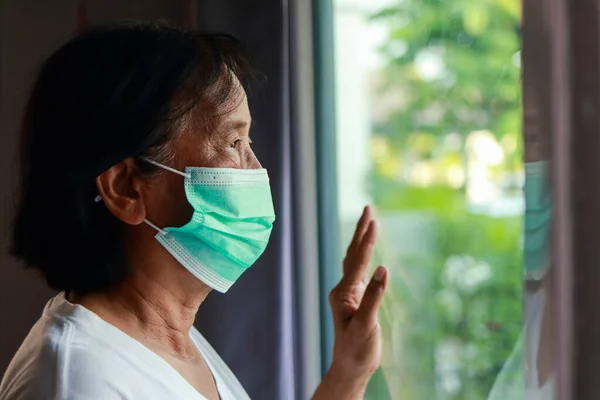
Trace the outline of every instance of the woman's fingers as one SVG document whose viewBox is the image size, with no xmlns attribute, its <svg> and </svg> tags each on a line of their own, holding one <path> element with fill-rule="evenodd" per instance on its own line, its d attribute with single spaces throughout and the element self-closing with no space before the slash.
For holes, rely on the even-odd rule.
<svg viewBox="0 0 600 400">
<path fill-rule="evenodd" d="M 360 305 L 365 289 L 364 284 L 352 285 L 353 286 L 343 285 L 341 281 L 331 292 L 329 299 L 333 317 L 336 328 L 342 328 L 349 322 L 356 312 Z"/>
<path fill-rule="evenodd" d="M 369 224 L 372 219 L 372 211 L 370 206 L 366 206 L 363 210 L 362 214 L 357 224 L 353 237 L 349 246 L 347 250 L 347 257 L 352 254 L 355 249 L 360 245 L 362 239 L 368 228 Z"/>
<path fill-rule="evenodd" d="M 347 256 L 344 262 L 344 276 L 342 280 L 343 284 L 349 285 L 353 285 L 361 281 L 366 281 L 367 271 L 368 265 L 373 253 L 377 236 L 377 225 L 375 221 L 371 219 L 366 231 L 362 237 L 361 241 L 353 252 Z"/>
<path fill-rule="evenodd" d="M 383 267 L 378 267 L 369 283 L 367 269 L 374 250 L 377 234 L 377 225 L 373 219 L 370 207 L 366 207 L 358 224 L 344 261 L 344 277 L 330 293 L 330 302 L 332 310 L 336 335 L 336 344 L 334 348 L 334 365 L 344 365 L 345 382 L 367 382 L 380 361 L 380 339 L 377 321 L 377 312 L 387 285 L 387 270 Z"/>
<path fill-rule="evenodd" d="M 344 273 L 342 279 L 330 294 L 330 302 L 336 323 L 343 322 L 347 322 L 354 314 L 360 306 L 368 281 L 368 266 L 374 250 L 377 234 L 377 226 L 372 217 L 372 209 L 366 206 L 359 221 L 353 238 L 345 259 L 343 267 Z"/>
<path fill-rule="evenodd" d="M 352 320 L 352 324 L 357 324 L 367 329 L 374 328 L 377 324 L 377 312 L 387 285 L 387 269 L 380 265 L 375 271 L 372 278 L 367 287 L 361 303 Z"/>
</svg>

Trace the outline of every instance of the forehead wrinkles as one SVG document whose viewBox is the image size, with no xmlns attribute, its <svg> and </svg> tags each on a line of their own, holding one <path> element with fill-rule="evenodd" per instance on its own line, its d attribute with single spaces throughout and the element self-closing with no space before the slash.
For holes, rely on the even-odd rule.
<svg viewBox="0 0 600 400">
<path fill-rule="evenodd" d="M 197 134 L 202 134 L 211 137 L 222 133 L 222 127 L 227 124 L 230 119 L 235 115 L 238 109 L 245 102 L 245 92 L 241 89 L 233 93 L 228 100 L 218 107 L 214 107 L 214 105 L 200 103 L 191 111 L 188 125 L 191 131 Z"/>
</svg>

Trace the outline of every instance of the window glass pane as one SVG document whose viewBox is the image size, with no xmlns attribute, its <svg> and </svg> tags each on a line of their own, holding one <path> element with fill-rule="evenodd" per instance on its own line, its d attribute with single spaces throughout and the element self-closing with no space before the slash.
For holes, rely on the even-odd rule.
<svg viewBox="0 0 600 400">
<path fill-rule="evenodd" d="M 380 315 L 384 341 L 382 368 L 384 379 L 377 379 L 370 387 L 368 397 L 376 399 L 384 384 L 393 399 L 486 399 L 501 370 L 522 375 L 521 357 L 516 357 L 513 366 L 505 365 L 511 354 L 520 351 L 516 346 L 522 329 L 523 250 L 522 245 L 523 186 L 524 175 L 522 157 L 520 77 L 520 2 L 516 0 L 334 0 L 338 216 L 340 221 L 341 252 L 349 242 L 363 205 L 375 204 L 381 229 L 374 264 L 384 264 L 390 269 L 390 284 Z"/>
</svg>

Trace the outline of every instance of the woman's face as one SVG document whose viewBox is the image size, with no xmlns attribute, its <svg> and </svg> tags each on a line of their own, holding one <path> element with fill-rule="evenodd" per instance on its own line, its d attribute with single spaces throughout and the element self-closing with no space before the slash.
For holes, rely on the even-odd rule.
<svg viewBox="0 0 600 400">
<path fill-rule="evenodd" d="M 192 111 L 188 125 L 184 131 L 173 140 L 170 147 L 174 157 L 171 167 L 183 172 L 186 166 L 220 168 L 254 169 L 262 168 L 252 149 L 249 131 L 251 124 L 251 117 L 245 92 L 241 89 L 232 96 L 232 102 L 225 106 L 231 110 L 222 116 L 217 124 L 207 132 L 203 129 L 198 115 L 201 111 L 200 106 Z M 193 211 L 186 198 L 182 176 L 165 171 L 150 181 L 144 191 L 144 201 L 146 205 L 146 217 L 155 224 L 161 227 L 170 227 L 181 226 L 189 222 Z"/>
<path fill-rule="evenodd" d="M 125 249 L 132 268 L 143 269 L 147 275 L 153 267 L 153 274 L 163 274 L 175 270 L 164 267 L 170 264 L 177 266 L 177 262 L 154 238 L 156 231 L 145 223 L 146 219 L 161 228 L 183 226 L 189 222 L 194 210 L 187 200 L 184 187 L 184 177 L 168 171 L 163 171 L 155 177 L 147 178 L 140 175 L 135 159 L 128 158 L 115 165 L 100 175 L 96 180 L 97 186 L 104 203 L 111 213 L 125 223 Z M 202 104 L 191 111 L 185 129 L 176 136 L 169 145 L 174 157 L 169 166 L 183 172 L 186 166 L 198 167 L 221 168 L 256 169 L 262 167 L 250 147 L 249 129 L 252 122 L 245 93 L 241 88 L 224 107 L 228 110 L 211 129 L 206 129 L 202 122 Z"/>
</svg>

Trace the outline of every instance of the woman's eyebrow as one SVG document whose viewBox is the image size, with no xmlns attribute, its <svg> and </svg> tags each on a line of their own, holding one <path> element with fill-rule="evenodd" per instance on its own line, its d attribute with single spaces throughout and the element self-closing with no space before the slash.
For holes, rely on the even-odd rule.
<svg viewBox="0 0 600 400">
<path fill-rule="evenodd" d="M 223 123 L 221 130 L 225 131 L 240 130 L 248 128 L 252 125 L 252 121 L 238 119 L 236 120 L 231 120 Z"/>
</svg>

